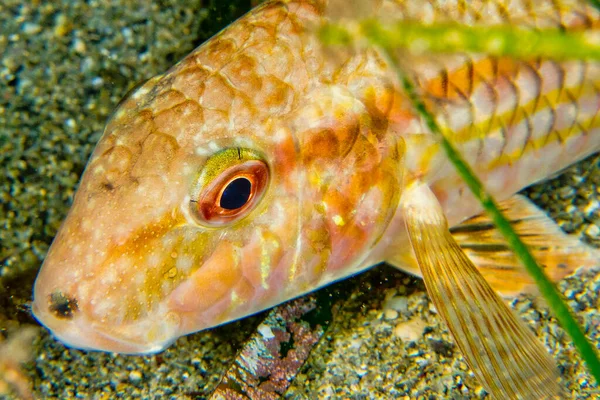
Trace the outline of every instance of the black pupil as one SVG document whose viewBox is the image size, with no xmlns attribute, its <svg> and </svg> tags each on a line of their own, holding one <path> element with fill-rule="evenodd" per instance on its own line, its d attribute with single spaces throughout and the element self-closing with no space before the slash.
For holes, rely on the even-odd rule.
<svg viewBox="0 0 600 400">
<path fill-rule="evenodd" d="M 220 205 L 223 209 L 234 210 L 239 208 L 245 205 L 250 197 L 251 189 L 251 182 L 245 178 L 237 178 L 229 183 L 221 195 Z"/>
</svg>

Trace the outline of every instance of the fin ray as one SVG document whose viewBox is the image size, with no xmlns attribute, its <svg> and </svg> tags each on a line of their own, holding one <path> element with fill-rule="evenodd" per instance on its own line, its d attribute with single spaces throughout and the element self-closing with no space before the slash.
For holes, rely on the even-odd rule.
<svg viewBox="0 0 600 400">
<path fill-rule="evenodd" d="M 557 382 L 558 372 L 551 357 L 529 328 L 515 315 L 495 292 L 463 251 L 450 233 L 441 207 L 431 190 L 423 185 L 410 188 L 403 196 L 402 205 L 407 231 L 428 292 L 440 315 L 444 320 L 468 364 L 492 396 L 498 398 L 521 398 L 530 399 L 553 398 L 562 394 Z"/>
<path fill-rule="evenodd" d="M 518 194 L 499 204 L 501 211 L 510 221 L 513 228 L 525 243 L 551 280 L 556 282 L 580 268 L 590 268 L 600 265 L 600 252 L 578 240 L 575 236 L 564 233 L 552 219 L 525 197 Z M 535 285 L 492 222 L 485 213 L 471 218 L 459 225 L 450 229 L 451 234 L 465 253 L 478 268 L 489 283 L 502 295 L 511 296 L 521 293 L 535 291 Z"/>
</svg>

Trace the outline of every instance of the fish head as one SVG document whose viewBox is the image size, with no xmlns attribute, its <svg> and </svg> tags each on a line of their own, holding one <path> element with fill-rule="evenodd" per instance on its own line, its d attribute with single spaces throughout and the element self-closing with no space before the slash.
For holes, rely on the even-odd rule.
<svg viewBox="0 0 600 400">
<path fill-rule="evenodd" d="M 216 325 L 260 310 L 265 301 L 267 288 L 284 273 L 277 270 L 279 265 L 297 263 L 295 247 L 299 230 L 298 189 L 290 180 L 298 152 L 290 138 L 268 139 L 255 123 L 240 129 L 242 117 L 232 108 L 227 111 L 215 110 L 218 94 L 209 99 L 211 91 L 217 93 L 221 87 L 208 77 L 203 80 L 204 107 L 175 88 L 187 85 L 183 77 L 190 79 L 179 67 L 171 74 L 151 79 L 120 104 L 108 124 L 85 170 L 71 208 L 45 259 L 35 284 L 33 310 L 36 318 L 64 343 L 77 348 L 132 353 L 149 353 L 161 351 L 180 335 Z M 229 112 L 239 118 L 232 133 L 229 125 Z"/>
<path fill-rule="evenodd" d="M 33 313 L 63 343 L 77 348 L 128 353 L 151 353 L 161 351 L 178 337 L 255 313 L 351 274 L 379 260 L 373 251 L 396 210 L 401 182 L 399 163 L 403 152 L 401 144 L 386 132 L 385 117 L 377 113 L 379 100 L 368 101 L 350 92 L 346 85 L 302 83 L 302 74 L 290 74 L 297 87 L 271 74 L 248 76 L 251 60 L 240 53 L 215 68 L 200 57 L 222 58 L 224 40 L 209 42 L 204 50 L 183 60 L 164 75 L 152 79 L 129 95 L 115 111 L 85 170 L 70 211 L 53 242 L 35 283 Z"/>
</svg>

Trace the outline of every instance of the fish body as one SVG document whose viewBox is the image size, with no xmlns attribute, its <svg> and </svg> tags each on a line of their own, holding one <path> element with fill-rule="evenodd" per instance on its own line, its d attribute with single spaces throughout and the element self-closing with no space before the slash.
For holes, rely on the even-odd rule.
<svg viewBox="0 0 600 400">
<path fill-rule="evenodd" d="M 199 47 L 164 74 L 149 80 L 123 101 L 112 116 L 88 164 L 71 209 L 49 251 L 35 285 L 33 312 L 63 342 L 76 348 L 133 353 L 157 353 L 183 335 L 242 318 L 385 261 L 420 276 L 424 261 L 418 255 L 421 220 L 410 213 L 419 208 L 417 197 L 436 204 L 451 228 L 482 211 L 407 98 L 390 63 L 377 48 L 324 47 L 317 33 L 318 26 L 330 20 L 347 18 L 332 1 L 291 0 L 266 2 Z M 598 123 L 600 69 L 597 63 L 586 61 L 518 60 L 469 54 L 452 55 L 410 54 L 399 51 L 401 67 L 411 78 L 450 139 L 492 193 L 517 219 L 521 212 L 543 218 L 523 200 L 510 200 L 513 194 L 600 150 Z M 467 25 L 507 24 L 528 28 L 562 28 L 572 31 L 597 28 L 598 12 L 584 2 L 435 2 L 427 2 L 362 1 L 366 14 L 385 20 L 405 20 L 431 24 L 452 21 Z M 531 285 L 523 272 L 491 269 L 480 272 L 501 293 L 516 294 Z M 560 259 L 589 262 L 590 251 L 567 239 Z M 547 270 L 557 280 L 578 266 Z M 484 257 L 472 247 L 463 253 L 481 261 Z M 502 279 L 502 273 L 515 275 L 513 280 Z M 555 229 L 551 237 L 565 238 Z"/>
</svg>

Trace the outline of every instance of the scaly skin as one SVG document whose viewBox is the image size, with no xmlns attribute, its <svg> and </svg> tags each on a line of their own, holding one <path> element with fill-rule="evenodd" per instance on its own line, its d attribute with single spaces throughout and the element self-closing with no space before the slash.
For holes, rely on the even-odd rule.
<svg viewBox="0 0 600 400">
<path fill-rule="evenodd" d="M 452 226 L 481 210 L 410 105 L 389 65 L 375 49 L 324 49 L 313 28 L 344 11 L 333 1 L 271 1 L 252 11 L 186 57 L 166 73 L 148 81 L 119 106 L 89 161 L 71 210 L 47 256 L 35 286 L 34 315 L 60 339 L 73 347 L 132 353 L 159 352 L 178 337 L 254 313 L 386 260 L 416 273 L 398 205 L 404 187 L 416 181 L 428 183 L 440 201 Z M 451 137 L 494 195 L 503 200 L 524 187 L 550 175 L 600 149 L 597 126 L 599 66 L 588 62 L 518 61 L 470 55 L 435 56 L 401 54 L 402 67 L 414 77 L 427 102 L 441 124 L 452 131 Z M 571 30 L 596 28 L 599 14 L 584 3 L 528 2 L 506 6 L 502 2 L 484 2 L 400 3 L 383 0 L 364 2 L 366 12 L 381 18 L 402 18 L 434 23 L 447 21 L 544 27 L 562 26 Z M 268 184 L 256 207 L 236 220 L 215 226 L 204 223 L 196 212 L 200 195 L 227 166 L 255 159 L 268 165 Z"/>
</svg>

